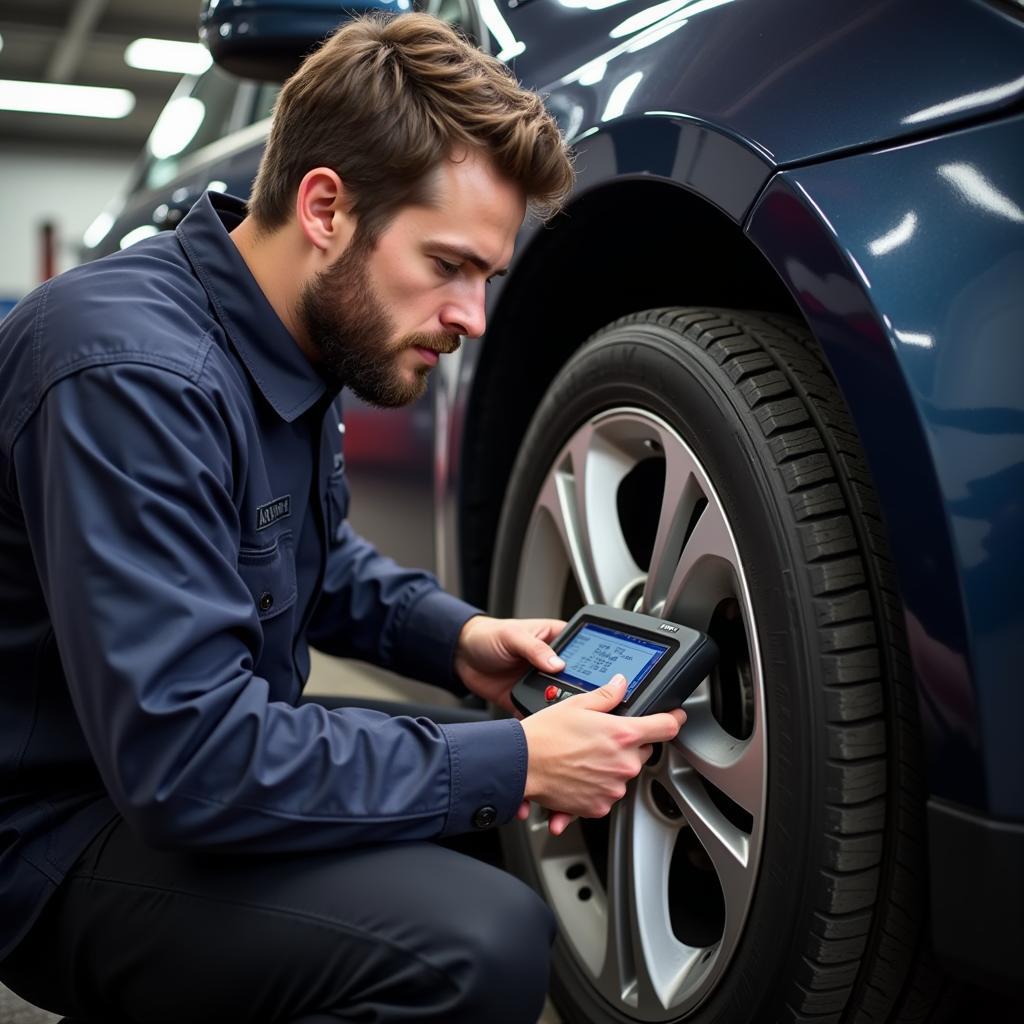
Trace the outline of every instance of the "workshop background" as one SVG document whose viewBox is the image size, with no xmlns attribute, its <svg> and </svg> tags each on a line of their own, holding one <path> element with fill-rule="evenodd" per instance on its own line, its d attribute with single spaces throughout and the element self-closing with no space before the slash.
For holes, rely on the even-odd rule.
<svg viewBox="0 0 1024 1024">
<path fill-rule="evenodd" d="M 144 5 L 130 0 L 1 0 L 0 9 L 0 222 L 4 225 L 0 263 L 0 312 L 49 276 L 78 263 L 84 232 L 124 185 L 161 110 L 181 78 L 182 56 L 166 63 L 167 71 L 129 66 L 129 58 L 141 63 L 147 56 L 136 41 L 151 39 L 196 44 L 198 0 L 167 0 Z M 118 92 L 88 95 L 60 89 L 69 86 L 100 87 Z M 74 110 L 102 111 L 104 102 L 112 104 L 108 112 L 117 115 L 130 104 L 125 116 L 82 116 Z M 190 59 L 205 59 L 198 48 Z"/>
</svg>

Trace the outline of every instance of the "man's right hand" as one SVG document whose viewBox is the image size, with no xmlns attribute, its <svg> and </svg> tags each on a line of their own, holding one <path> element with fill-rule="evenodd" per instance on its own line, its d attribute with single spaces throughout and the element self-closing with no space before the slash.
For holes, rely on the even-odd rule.
<svg viewBox="0 0 1024 1024">
<path fill-rule="evenodd" d="M 652 752 L 652 744 L 672 740 L 687 717 L 682 709 L 634 718 L 608 714 L 622 701 L 626 691 L 626 679 L 619 674 L 603 687 L 568 698 L 525 719 L 522 723 L 528 749 L 528 765 L 524 799 L 552 810 L 551 831 L 559 835 L 573 817 L 602 818 L 625 793 L 628 782 L 638 774 Z"/>
</svg>

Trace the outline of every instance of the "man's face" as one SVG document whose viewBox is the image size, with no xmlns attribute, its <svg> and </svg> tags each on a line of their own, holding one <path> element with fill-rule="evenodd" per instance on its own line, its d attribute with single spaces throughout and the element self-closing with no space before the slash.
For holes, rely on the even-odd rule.
<svg viewBox="0 0 1024 1024">
<path fill-rule="evenodd" d="M 485 329 L 485 292 L 487 281 L 506 268 L 525 213 L 525 201 L 518 187 L 499 176 L 486 158 L 472 153 L 461 161 L 447 160 L 436 170 L 435 205 L 403 207 L 370 247 L 357 235 L 339 258 L 302 290 L 298 312 L 322 372 L 338 384 L 348 385 L 363 401 L 382 406 L 402 406 L 420 397 L 426 388 L 427 376 L 441 354 L 452 352 L 460 345 L 459 335 L 478 337 Z"/>
</svg>

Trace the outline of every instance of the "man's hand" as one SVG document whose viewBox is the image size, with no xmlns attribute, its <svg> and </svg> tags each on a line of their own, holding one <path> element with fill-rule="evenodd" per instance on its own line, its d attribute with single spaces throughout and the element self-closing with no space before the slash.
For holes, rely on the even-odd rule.
<svg viewBox="0 0 1024 1024">
<path fill-rule="evenodd" d="M 518 817 L 525 818 L 529 800 L 553 811 L 548 824 L 552 834 L 560 835 L 574 817 L 602 818 L 625 793 L 629 781 L 637 775 L 649 757 L 654 743 L 671 741 L 687 717 L 682 709 L 640 717 L 624 717 L 608 714 L 622 701 L 626 690 L 626 679 L 619 674 L 601 688 L 565 699 L 525 719 L 522 724 L 528 747 L 528 766 L 524 802 Z"/>
<path fill-rule="evenodd" d="M 473 693 L 510 711 L 514 709 L 509 696 L 510 689 L 531 666 L 545 672 L 558 672 L 565 665 L 548 644 L 566 626 L 563 621 L 546 619 L 498 619 L 481 615 L 468 620 L 460 633 L 455 658 L 455 669 L 465 686 Z"/>
</svg>

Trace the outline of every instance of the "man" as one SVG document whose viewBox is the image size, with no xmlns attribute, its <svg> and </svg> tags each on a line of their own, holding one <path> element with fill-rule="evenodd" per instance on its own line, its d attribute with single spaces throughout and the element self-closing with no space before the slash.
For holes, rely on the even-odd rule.
<svg viewBox="0 0 1024 1024">
<path fill-rule="evenodd" d="M 30 295 L 6 320 L 0 338 L 0 656 L 3 666 L 0 780 L 0 979 L 39 1005 L 104 1021 L 535 1021 L 544 996 L 552 919 L 540 900 L 512 877 L 428 840 L 505 823 L 532 800 L 549 809 L 555 833 L 574 815 L 605 815 L 657 742 L 674 737 L 683 713 L 628 721 L 604 714 L 624 695 L 622 679 L 532 718 L 449 725 L 297 702 L 309 669 L 307 643 L 502 704 L 526 664 L 548 668 L 559 622 L 495 620 L 441 591 L 431 576 L 397 567 L 349 529 L 336 395 L 343 385 L 381 406 L 416 399 L 438 357 L 484 331 L 485 282 L 506 268 L 528 202 L 553 210 L 572 184 L 565 148 L 541 102 L 437 20 L 412 15 L 349 23 L 308 60 L 283 90 L 250 204 L 208 194 L 176 230 L 64 275 Z"/>
</svg>

